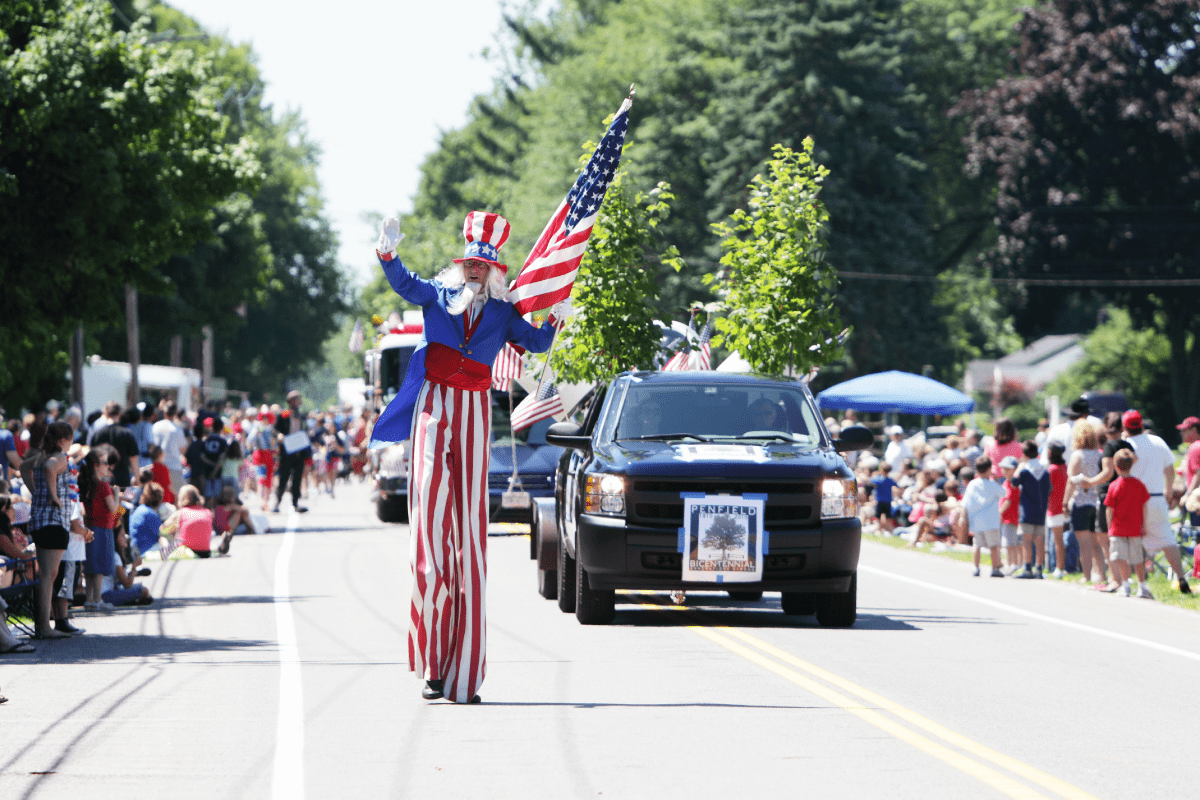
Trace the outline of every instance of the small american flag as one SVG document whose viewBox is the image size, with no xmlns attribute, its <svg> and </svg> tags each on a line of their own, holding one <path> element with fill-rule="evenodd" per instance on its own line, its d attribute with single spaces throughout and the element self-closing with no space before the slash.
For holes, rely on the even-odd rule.
<svg viewBox="0 0 1200 800">
<path fill-rule="evenodd" d="M 709 341 L 711 335 L 712 323 L 710 318 L 706 323 L 699 336 L 697 346 L 689 349 L 687 344 L 669 360 L 661 371 L 711 370 L 711 347 Z M 693 325 L 689 321 L 687 341 L 689 343 L 695 334 Z"/>
<path fill-rule="evenodd" d="M 506 344 L 497 356 L 492 369 L 492 387 L 497 390 L 505 392 L 509 391 L 513 379 L 521 377 L 523 370 L 521 353 L 511 342 Z"/>
<path fill-rule="evenodd" d="M 511 429 L 513 433 L 524 429 L 542 420 L 565 413 L 556 383 L 546 381 L 535 395 L 528 395 L 513 411 L 511 419 Z"/>
<path fill-rule="evenodd" d="M 707 321 L 700 335 L 699 346 L 699 351 L 697 355 L 697 359 L 698 363 L 695 369 L 702 370 L 711 370 L 711 346 L 709 340 L 711 336 L 712 326 L 711 316 Z"/>
<path fill-rule="evenodd" d="M 361 319 L 356 319 L 355 325 L 349 339 L 349 352 L 356 353 L 363 351 L 364 341 L 364 337 Z"/>
<path fill-rule="evenodd" d="M 519 313 L 525 315 L 550 306 L 568 297 L 608 186 L 612 183 L 620 160 L 632 101 L 626 98 L 585 168 L 546 226 L 510 290 L 510 299 Z"/>
</svg>

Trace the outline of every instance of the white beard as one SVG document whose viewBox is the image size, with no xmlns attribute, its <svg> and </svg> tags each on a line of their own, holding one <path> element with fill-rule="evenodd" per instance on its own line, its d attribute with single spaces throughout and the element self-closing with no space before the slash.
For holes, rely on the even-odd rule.
<svg viewBox="0 0 1200 800">
<path fill-rule="evenodd" d="M 464 285 L 459 293 L 447 306 L 447 311 L 452 315 L 457 315 L 461 314 L 474 303 L 481 290 L 483 291 L 485 301 L 487 297 L 487 288 L 479 283 L 471 282 Z"/>
</svg>

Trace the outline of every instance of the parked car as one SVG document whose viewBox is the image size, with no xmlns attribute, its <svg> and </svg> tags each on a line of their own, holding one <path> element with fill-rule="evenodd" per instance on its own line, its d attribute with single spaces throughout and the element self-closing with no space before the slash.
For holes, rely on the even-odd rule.
<svg viewBox="0 0 1200 800">
<path fill-rule="evenodd" d="M 694 371 L 623 373 L 597 391 L 582 424 L 563 422 L 550 427 L 546 441 L 570 450 L 559 462 L 555 493 L 554 524 L 538 526 L 539 591 L 586 624 L 605 624 L 615 617 L 615 590 L 710 590 L 724 587 L 735 599 L 759 599 L 764 591 L 780 591 L 785 614 L 816 614 L 821 625 L 840 627 L 852 625 L 856 617 L 856 578 L 861 533 L 853 474 L 839 453 L 869 447 L 874 437 L 862 425 L 845 428 L 836 444 L 831 440 L 807 386 L 794 380 L 757 375 Z M 697 563 L 694 543 L 685 551 L 685 503 L 695 513 L 697 497 L 719 502 L 757 498 L 763 501 L 761 572 L 758 580 L 724 584 L 683 579 L 686 555 L 689 570 Z"/>
<path fill-rule="evenodd" d="M 564 451 L 561 447 L 546 443 L 546 433 L 553 423 L 553 419 L 545 419 L 522 431 L 514 438 L 505 431 L 498 439 L 494 434 L 489 465 L 489 520 L 532 524 L 536 499 L 553 497 L 558 462 Z M 515 457 L 518 492 L 509 493 Z M 507 427 L 507 410 L 503 414 L 503 424 Z M 493 419 L 497 421 L 501 414 L 493 413 Z"/>
</svg>

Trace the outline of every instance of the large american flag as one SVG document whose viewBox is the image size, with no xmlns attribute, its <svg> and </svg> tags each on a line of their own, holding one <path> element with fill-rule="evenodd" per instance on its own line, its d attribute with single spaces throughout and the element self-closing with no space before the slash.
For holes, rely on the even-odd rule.
<svg viewBox="0 0 1200 800">
<path fill-rule="evenodd" d="M 564 410 L 556 384 L 552 381 L 545 381 L 535 395 L 531 394 L 519 403 L 512 413 L 511 422 L 511 431 L 515 433 L 540 421 L 548 418 L 563 414 Z"/>
<path fill-rule="evenodd" d="M 523 369 L 521 352 L 509 341 L 497 356 L 492 369 L 492 387 L 497 390 L 505 392 L 509 391 L 513 379 L 521 377 Z"/>
<path fill-rule="evenodd" d="M 362 351 L 364 346 L 364 334 L 361 319 L 356 319 L 355 325 L 349 340 L 349 351 L 352 353 L 357 353 Z"/>
<path fill-rule="evenodd" d="M 626 98 L 586 166 L 565 198 L 549 221 L 511 288 L 509 297 L 520 314 L 525 315 L 550 306 L 568 297 L 608 186 L 612 183 L 620 160 L 632 101 Z"/>
</svg>

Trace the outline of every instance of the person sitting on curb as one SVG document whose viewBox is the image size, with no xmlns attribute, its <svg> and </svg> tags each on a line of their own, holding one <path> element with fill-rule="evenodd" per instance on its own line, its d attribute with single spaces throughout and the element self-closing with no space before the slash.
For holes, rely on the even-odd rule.
<svg viewBox="0 0 1200 800">
<path fill-rule="evenodd" d="M 227 485 L 222 491 L 213 515 L 213 524 L 215 532 L 219 533 L 222 537 L 218 552 L 223 555 L 228 554 L 233 535 L 254 533 L 249 523 L 249 511 L 239 500 L 237 489 Z"/>
<path fill-rule="evenodd" d="M 128 534 L 122 529 L 118 529 L 115 536 L 115 552 L 116 556 L 114 574 L 112 578 L 113 585 L 102 593 L 102 600 L 115 606 L 136 605 L 148 605 L 153 602 L 149 589 L 140 583 L 135 583 L 133 579 L 133 565 L 130 555 Z"/>
</svg>

